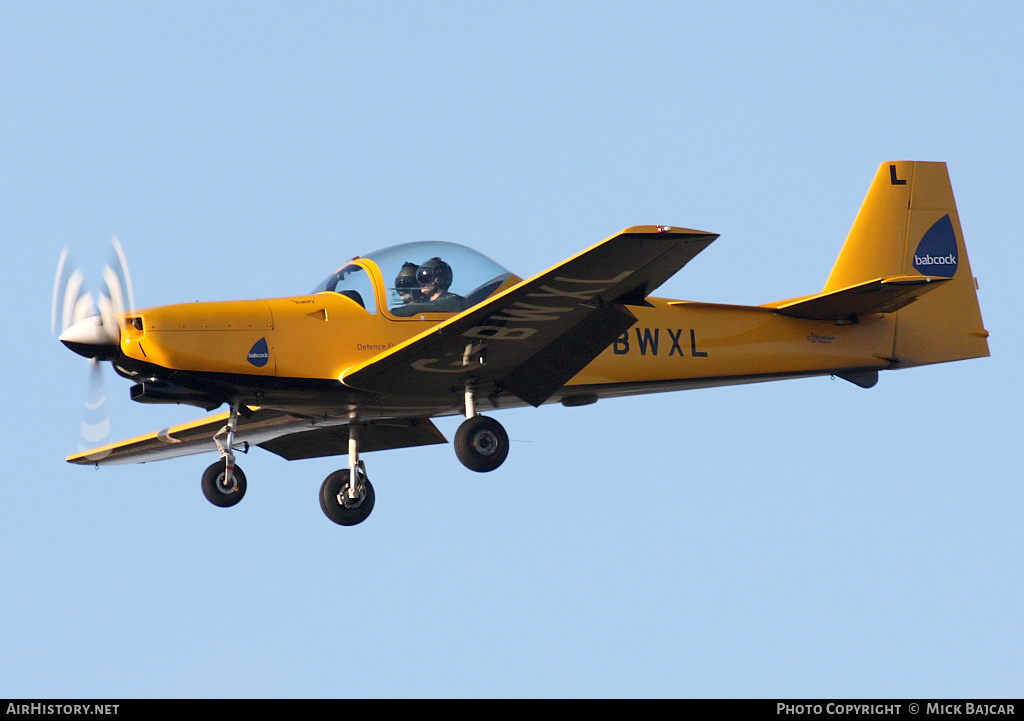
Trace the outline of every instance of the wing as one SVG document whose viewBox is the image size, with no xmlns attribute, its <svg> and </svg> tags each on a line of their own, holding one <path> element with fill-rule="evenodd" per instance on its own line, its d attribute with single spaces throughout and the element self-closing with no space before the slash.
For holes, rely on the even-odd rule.
<svg viewBox="0 0 1024 721">
<path fill-rule="evenodd" d="M 237 444 L 257 445 L 289 460 L 348 454 L 348 433 L 347 420 L 314 420 L 275 410 L 251 409 L 240 415 L 235 440 Z M 218 450 L 212 437 L 227 424 L 228 412 L 223 412 L 199 420 L 69 456 L 67 462 L 83 465 L 112 465 L 152 461 Z M 446 442 L 445 438 L 429 419 L 401 419 L 376 422 L 363 427 L 361 437 L 361 451 L 365 452 Z"/>
<path fill-rule="evenodd" d="M 588 364 L 637 320 L 624 306 L 643 304 L 645 297 L 716 239 L 718 235 L 687 229 L 640 225 L 626 230 L 517 285 L 342 374 L 341 381 L 351 387 L 388 396 L 438 400 L 462 393 L 465 378 L 475 379 L 480 396 L 506 391 L 537 407 Z"/>
</svg>

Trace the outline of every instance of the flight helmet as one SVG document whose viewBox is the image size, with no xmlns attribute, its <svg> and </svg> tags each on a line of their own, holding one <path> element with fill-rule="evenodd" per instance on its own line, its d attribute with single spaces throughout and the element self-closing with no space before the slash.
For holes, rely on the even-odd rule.
<svg viewBox="0 0 1024 721">
<path fill-rule="evenodd" d="M 453 277 L 452 267 L 438 257 L 432 257 L 417 268 L 416 275 L 416 280 L 421 287 L 433 283 L 436 289 L 447 291 L 452 283 Z"/>
<path fill-rule="evenodd" d="M 411 262 L 405 262 L 395 279 L 394 290 L 402 297 L 404 302 L 410 302 L 410 300 L 419 300 L 421 296 L 419 284 L 417 281 L 417 271 L 419 266 L 415 263 Z M 407 295 L 412 297 L 407 299 Z"/>
</svg>

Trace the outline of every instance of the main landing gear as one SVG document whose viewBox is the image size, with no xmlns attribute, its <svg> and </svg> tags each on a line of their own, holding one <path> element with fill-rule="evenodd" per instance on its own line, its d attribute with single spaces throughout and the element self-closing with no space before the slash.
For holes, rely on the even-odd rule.
<svg viewBox="0 0 1024 721">
<path fill-rule="evenodd" d="M 458 458 L 468 469 L 479 472 L 489 472 L 499 467 L 507 457 L 509 449 L 509 439 L 501 424 L 489 417 L 474 416 L 463 422 L 457 430 L 454 440 L 455 451 Z"/>
<path fill-rule="evenodd" d="M 354 489 L 350 480 L 352 476 L 350 469 L 338 470 L 328 476 L 322 484 L 320 492 L 320 505 L 327 518 L 340 525 L 351 526 L 362 522 L 371 514 L 375 500 L 374 489 L 366 477 L 364 465 L 360 462 L 356 476 L 357 480 Z"/>
<path fill-rule="evenodd" d="M 501 424 L 492 418 L 477 415 L 475 404 L 476 385 L 474 379 L 467 379 L 465 383 L 465 411 L 466 419 L 460 426 L 454 439 L 455 452 L 460 461 L 471 470 L 479 472 L 488 472 L 496 469 L 503 463 L 509 453 L 509 441 L 508 436 Z"/>
<path fill-rule="evenodd" d="M 371 514 L 375 500 L 374 489 L 367 477 L 364 464 L 359 458 L 360 433 L 361 427 L 353 415 L 349 428 L 348 468 L 336 471 L 328 476 L 322 484 L 320 492 L 320 503 L 325 516 L 338 525 L 351 526 L 362 522 Z M 467 379 L 465 389 L 466 419 L 458 429 L 454 441 L 457 456 L 466 467 L 477 472 L 491 471 L 499 467 L 507 457 L 509 450 L 509 439 L 503 427 L 494 419 L 477 415 L 475 407 L 475 381 Z"/>
<path fill-rule="evenodd" d="M 364 463 L 359 459 L 359 446 L 361 427 L 353 417 L 349 427 L 349 468 L 337 471 L 329 475 L 322 484 L 320 492 L 320 505 L 327 518 L 340 525 L 351 526 L 362 522 L 369 516 L 374 506 L 375 496 L 374 490 L 366 475 Z"/>
</svg>

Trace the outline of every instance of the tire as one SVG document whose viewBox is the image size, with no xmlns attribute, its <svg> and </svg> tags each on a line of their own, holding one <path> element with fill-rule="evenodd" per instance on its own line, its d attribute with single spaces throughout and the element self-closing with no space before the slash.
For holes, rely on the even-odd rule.
<svg viewBox="0 0 1024 721">
<path fill-rule="evenodd" d="M 237 466 L 233 468 L 233 473 L 237 490 L 226 485 L 225 480 L 226 473 L 225 462 L 221 460 L 209 466 L 203 474 L 201 483 L 203 493 L 207 500 L 214 505 L 222 508 L 234 506 L 244 498 L 247 487 L 246 478 L 241 468 Z"/>
<path fill-rule="evenodd" d="M 375 493 L 371 483 L 364 475 L 361 480 L 364 490 L 363 498 L 354 506 L 344 505 L 338 501 L 338 495 L 349 486 L 349 469 L 343 469 L 330 474 L 322 484 L 320 494 L 320 502 L 322 510 L 329 520 L 337 524 L 345 526 L 352 526 L 361 523 L 371 514 L 375 501 Z"/>
<path fill-rule="evenodd" d="M 487 472 L 495 470 L 503 463 L 509 453 L 509 439 L 502 425 L 490 417 L 476 416 L 463 422 L 455 435 L 454 444 L 457 457 L 469 469 L 478 472 Z"/>
</svg>

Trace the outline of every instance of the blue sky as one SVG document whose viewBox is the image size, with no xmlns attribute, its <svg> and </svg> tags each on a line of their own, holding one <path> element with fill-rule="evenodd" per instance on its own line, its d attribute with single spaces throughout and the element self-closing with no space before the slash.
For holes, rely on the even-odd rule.
<svg viewBox="0 0 1024 721">
<path fill-rule="evenodd" d="M 6 3 L 0 5 L 0 223 L 7 346 L 0 375 L 6 408 L 0 514 L 0 695 L 21 697 L 486 696 L 1020 697 L 1024 689 L 1021 372 L 1019 206 L 1022 188 L 1022 15 L 1017 3 L 610 3 Z M 72 466 L 89 368 L 49 334 L 50 295 L 58 254 L 67 245 L 96 287 L 112 234 L 126 246 L 138 305 L 302 294 L 353 255 L 407 240 L 440 239 L 471 245 L 523 276 L 532 274 L 631 224 L 664 223 L 715 231 L 721 238 L 657 292 L 665 297 L 756 304 L 820 290 L 879 163 L 896 159 L 943 160 L 949 167 L 993 355 L 986 359 L 884 374 L 871 391 L 826 378 L 604 401 L 589 407 L 513 410 L 498 415 L 513 440 L 509 461 L 487 476 L 464 470 L 449 445 L 366 455 L 378 505 L 365 525 L 345 530 L 324 519 L 316 497 L 321 482 L 344 458 L 289 462 L 258 449 L 240 459 L 250 482 L 245 502 L 225 512 L 203 499 L 198 478 L 214 456 L 97 470 Z M 126 380 L 106 377 L 115 437 L 126 437 L 196 417 L 201 410 L 132 404 Z M 438 421 L 450 438 L 459 419 Z"/>
</svg>

